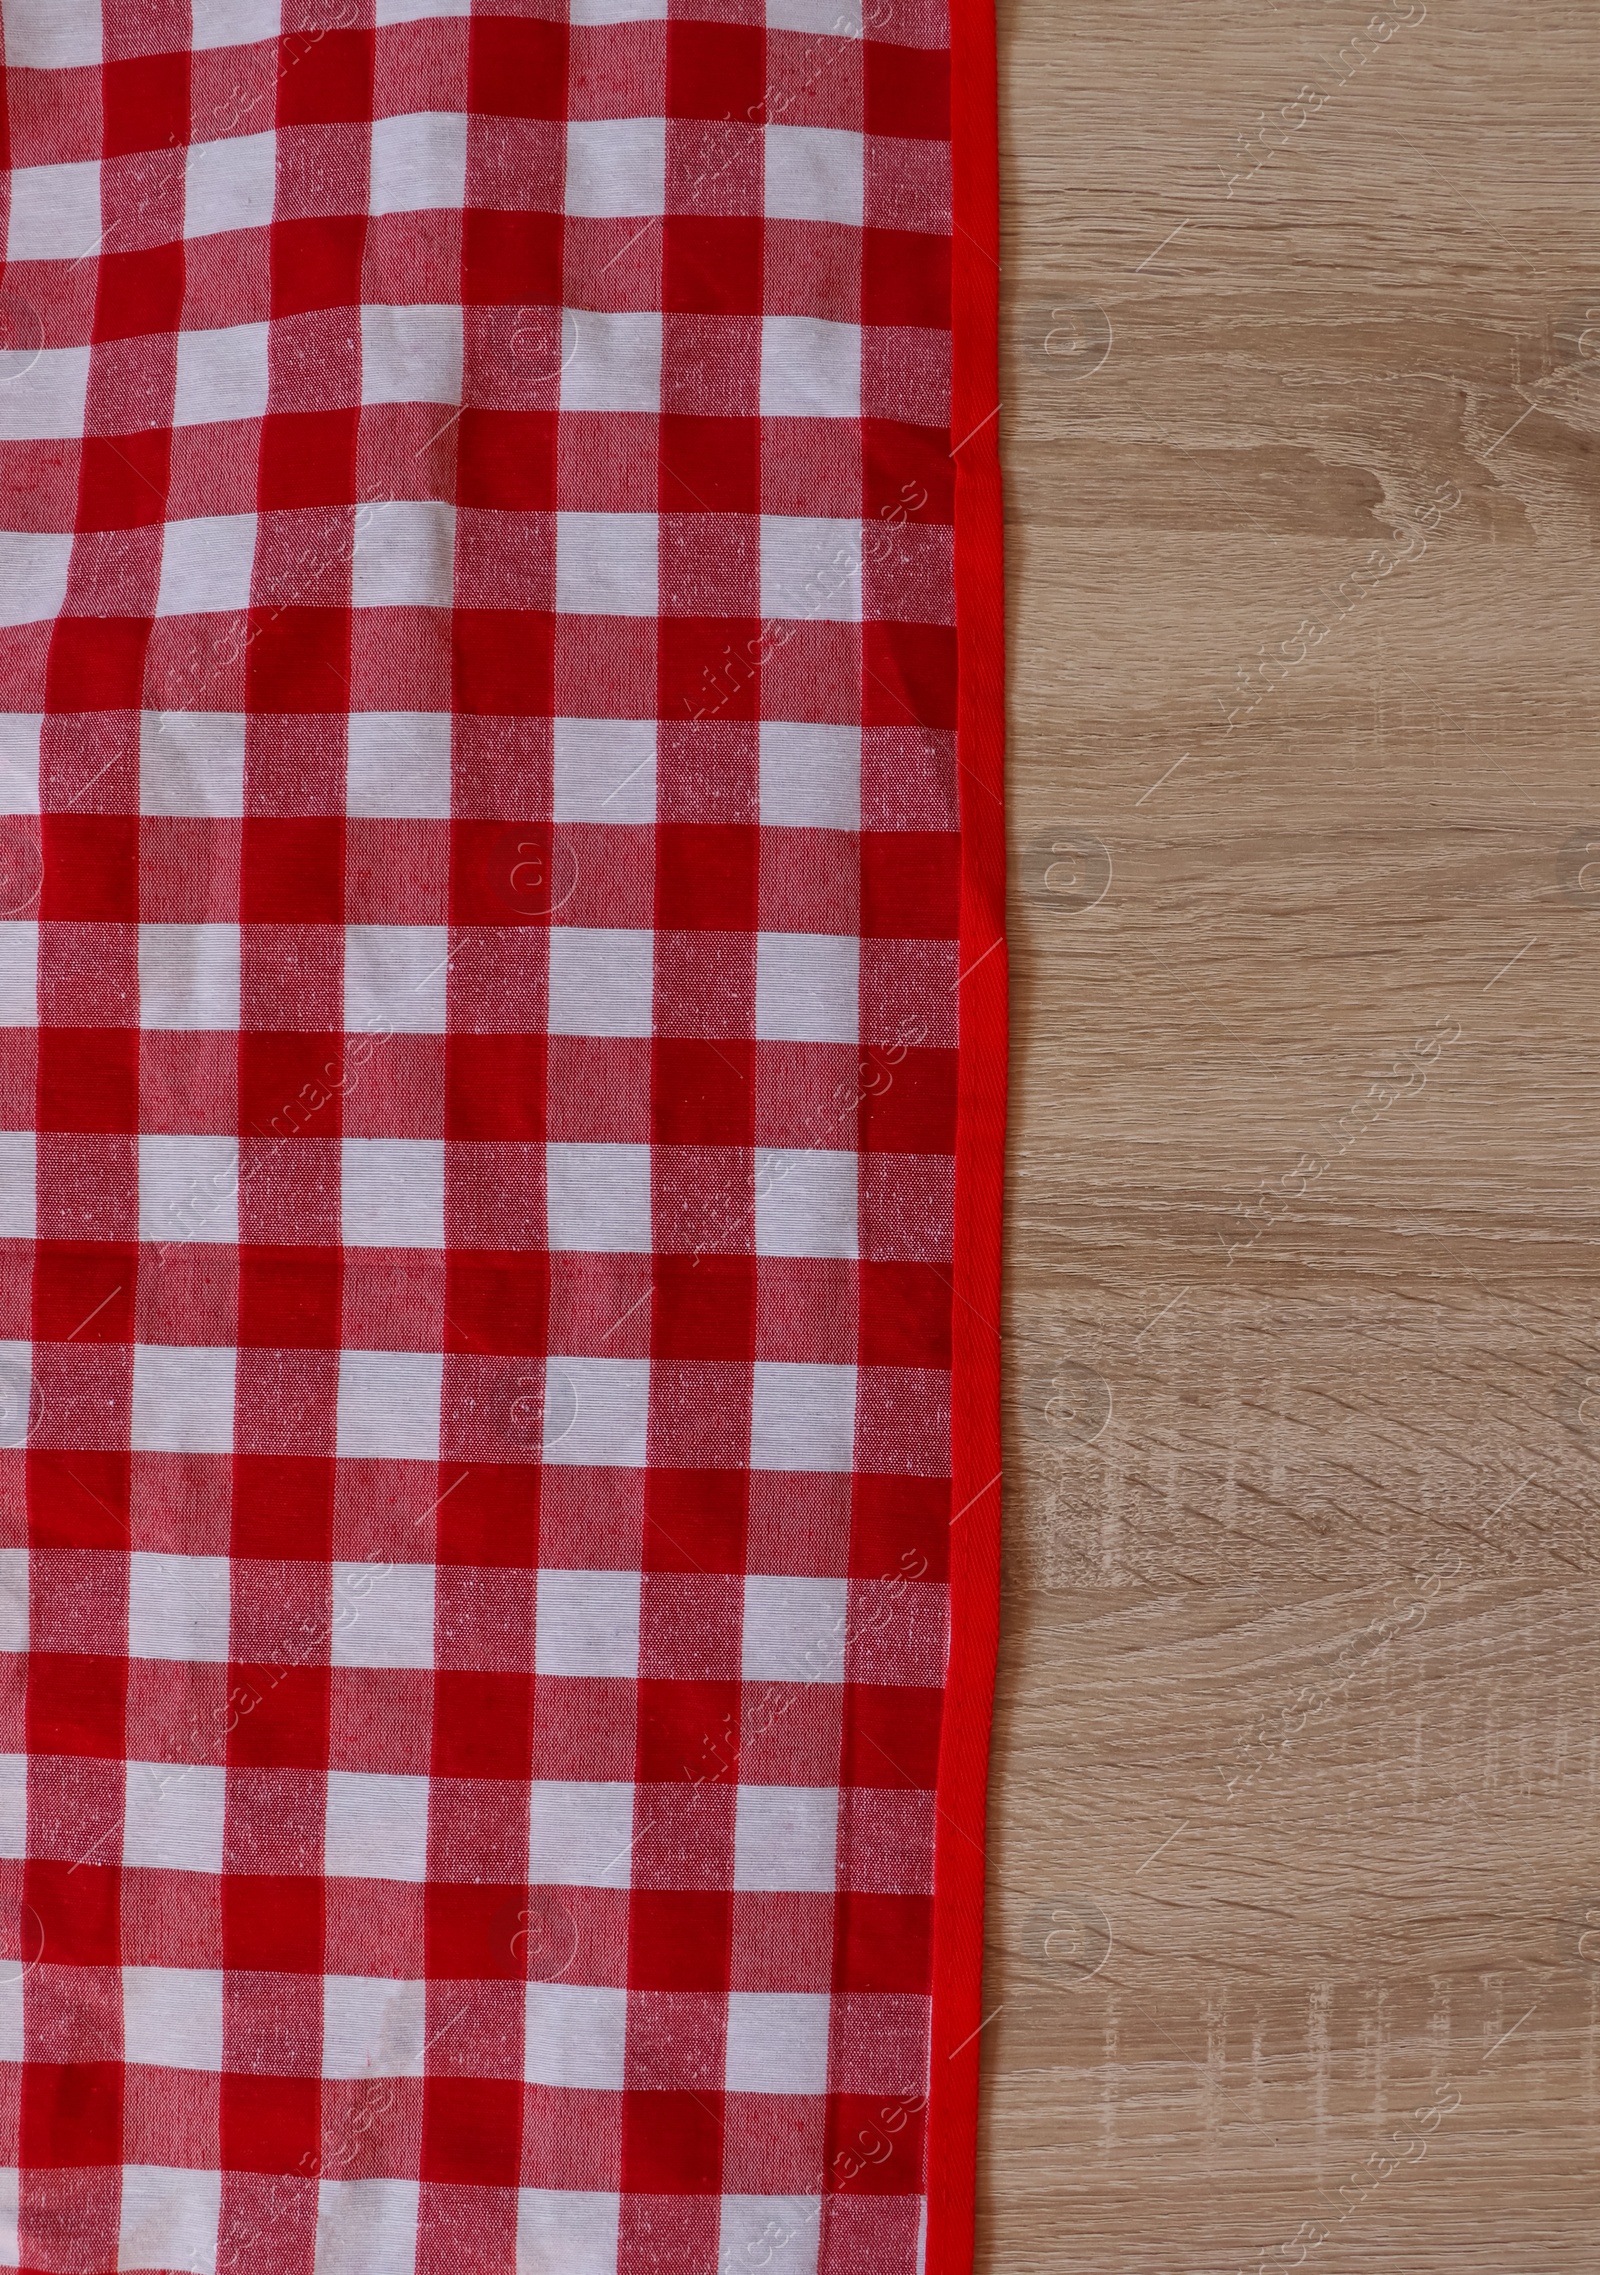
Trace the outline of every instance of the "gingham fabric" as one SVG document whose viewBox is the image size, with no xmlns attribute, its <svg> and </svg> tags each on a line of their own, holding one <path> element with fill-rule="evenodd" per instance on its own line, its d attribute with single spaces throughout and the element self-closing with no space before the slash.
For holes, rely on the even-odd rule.
<svg viewBox="0 0 1600 2275">
<path fill-rule="evenodd" d="M 923 2251 L 934 1795 L 946 1650 L 958 838 L 951 506 L 949 52 L 938 1 L 585 0 L 4 0 L 6 266 L 0 303 L 0 1478 L 0 1857 L 0 2267 L 270 2275 L 910 2275 Z"/>
</svg>

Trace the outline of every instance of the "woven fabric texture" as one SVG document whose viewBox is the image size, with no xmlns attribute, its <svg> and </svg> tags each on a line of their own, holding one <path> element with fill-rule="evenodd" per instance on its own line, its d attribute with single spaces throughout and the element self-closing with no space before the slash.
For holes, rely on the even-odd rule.
<svg viewBox="0 0 1600 2275">
<path fill-rule="evenodd" d="M 952 547 L 949 50 L 940 0 L 403 0 L 5 0 L 0 347 L 0 2268 L 226 2275 L 912 2275 L 923 2258 L 934 1804 L 946 1658 L 959 839 Z"/>
</svg>

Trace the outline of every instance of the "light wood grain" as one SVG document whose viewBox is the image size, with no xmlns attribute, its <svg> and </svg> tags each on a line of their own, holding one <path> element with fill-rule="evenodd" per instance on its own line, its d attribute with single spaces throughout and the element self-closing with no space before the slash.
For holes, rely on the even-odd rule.
<svg viewBox="0 0 1600 2275">
<path fill-rule="evenodd" d="M 1009 1509 L 993 1802 L 980 2265 L 995 2275 L 1211 2275 L 1301 2264 L 1321 2275 L 1582 2275 L 1600 2265 L 1600 1315 L 1595 1264 L 1597 981 L 1600 865 L 1600 584 L 1595 551 L 1600 404 L 1600 176 L 1594 168 L 1600 17 L 1590 5 L 1437 0 L 1363 54 L 1348 44 L 1372 14 L 1331 0 L 1006 0 L 1001 16 L 1014 1022 L 1007 1304 Z M 1249 181 L 1237 139 L 1308 86 L 1330 98 Z M 1107 848 L 1111 882 L 1081 853 L 1044 888 L 1042 847 L 1077 839 Z M 1319 636 L 1248 710 L 1238 676 Z M 1375 1092 L 1402 1052 L 1455 1028 L 1456 1037 Z M 1431 499 L 1460 496 L 1415 545 Z M 1364 598 L 1333 597 L 1365 561 Z"/>
</svg>

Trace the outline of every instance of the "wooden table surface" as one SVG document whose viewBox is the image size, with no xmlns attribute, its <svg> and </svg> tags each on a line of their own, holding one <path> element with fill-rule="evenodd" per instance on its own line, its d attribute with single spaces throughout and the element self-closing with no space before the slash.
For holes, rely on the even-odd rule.
<svg viewBox="0 0 1600 2275">
<path fill-rule="evenodd" d="M 1332 0 L 1005 0 L 1001 15 L 1014 1021 L 1007 1302 L 1009 1507 L 994 1774 L 980 2264 L 993 2275 L 1373 2275 L 1581 2275 L 1600 2267 L 1600 1329 L 1594 1238 L 1600 847 L 1596 438 L 1600 438 L 1600 13 L 1591 0 L 1398 0 L 1381 15 Z"/>
</svg>

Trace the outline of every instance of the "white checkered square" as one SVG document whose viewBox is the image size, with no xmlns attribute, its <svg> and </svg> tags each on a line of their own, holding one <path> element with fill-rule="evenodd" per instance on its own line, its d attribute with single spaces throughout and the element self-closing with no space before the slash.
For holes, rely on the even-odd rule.
<svg viewBox="0 0 1600 2275">
<path fill-rule="evenodd" d="M 547 1021 L 550 1034 L 644 1037 L 652 1033 L 653 1007 L 654 934 L 649 931 L 566 927 L 553 927 L 549 939 L 549 996 Z"/>
<path fill-rule="evenodd" d="M 573 346 L 560 374 L 561 403 L 564 410 L 654 413 L 660 406 L 662 347 L 662 316 L 655 312 L 599 312 L 584 310 L 573 311 Z"/>
<path fill-rule="evenodd" d="M 763 317 L 760 381 L 760 406 L 763 417 L 859 418 L 861 409 L 862 338 L 860 328 L 824 318 L 767 315 Z"/>
<path fill-rule="evenodd" d="M 450 504 L 428 501 L 392 501 L 361 506 L 356 513 L 352 569 L 352 604 L 359 608 L 398 607 L 449 607 L 454 588 L 455 514 Z"/>
<path fill-rule="evenodd" d="M 128 1653 L 130 1657 L 201 1663 L 224 1663 L 229 1657 L 230 1611 L 230 1565 L 227 1556 L 133 1551 L 129 1557 Z"/>
<path fill-rule="evenodd" d="M 532 2084 L 618 2093 L 623 2087 L 627 1994 L 621 1990 L 555 1982 L 534 1982 L 527 1984 L 523 2075 Z"/>
<path fill-rule="evenodd" d="M 334 1566 L 330 1658 L 335 1667 L 427 1668 L 435 1663 L 435 1567 L 431 1564 L 355 1564 Z"/>
<path fill-rule="evenodd" d="M 36 1170 L 37 1140 L 33 1130 L 0 1131 L 0 1238 L 33 1239 L 36 1232 Z M 0 1430 L 0 1445 L 5 1444 L 4 1433 Z"/>
<path fill-rule="evenodd" d="M 848 1632 L 848 1582 L 841 1578 L 811 1578 L 752 1574 L 746 1577 L 742 1638 L 743 1672 L 745 1681 L 836 1682 L 843 1680 Z"/>
<path fill-rule="evenodd" d="M 328 1772 L 324 1842 L 324 1870 L 331 1876 L 419 1882 L 426 1877 L 429 1780 L 423 1776 L 341 1771 Z"/>
<path fill-rule="evenodd" d="M 25 1445 L 38 1418 L 32 1398 L 32 1346 L 23 1340 L 0 1340 L 0 1449 L 18 1450 Z"/>
<path fill-rule="evenodd" d="M 556 516 L 556 606 L 559 613 L 654 618 L 658 607 L 658 518 L 654 513 L 562 512 Z"/>
<path fill-rule="evenodd" d="M 519 2192 L 517 2243 L 519 2275 L 539 2275 L 542 2270 L 559 2271 L 559 2275 L 615 2275 L 620 2217 L 620 2196 L 614 2192 L 522 2188 Z M 587 5 L 607 5 L 609 0 L 586 0 Z M 641 7 L 649 0 L 636 0 Z"/>
<path fill-rule="evenodd" d="M 663 214 L 665 206 L 665 173 L 666 127 L 664 118 L 624 118 L 568 121 L 565 208 L 571 216 L 633 218 Z"/>
<path fill-rule="evenodd" d="M 760 774 L 760 817 L 762 826 L 853 831 L 860 829 L 860 728 L 762 721 L 759 732 Z"/>
<path fill-rule="evenodd" d="M 350 925 L 345 928 L 344 988 L 346 1029 L 383 1033 L 442 1033 L 446 1031 L 447 967 L 451 953 L 447 930 L 442 926 L 390 926 Z"/>
<path fill-rule="evenodd" d="M 130 1443 L 134 1452 L 232 1453 L 234 1446 L 235 1351 L 230 1347 L 187 1348 L 141 1344 L 134 1349 Z"/>
<path fill-rule="evenodd" d="M 237 1030 L 240 1023 L 240 930 L 236 924 L 142 924 L 139 929 L 140 1024 L 147 1029 L 196 1030 Z"/>
<path fill-rule="evenodd" d="M 92 250 L 103 236 L 107 224 L 102 216 L 100 169 L 98 161 L 80 161 L 19 169 L 10 174 L 11 206 L 6 242 L 8 262 L 43 260 L 74 262 Z M 11 66 L 10 27 L 11 9 L 6 9 L 7 64 Z"/>
<path fill-rule="evenodd" d="M 420 1981 L 371 1976 L 330 1975 L 323 1980 L 322 2076 L 333 2079 L 408 2075 L 419 2070 L 427 2038 L 426 1985 Z"/>
<path fill-rule="evenodd" d="M 26 2046 L 23 1975 L 14 1961 L 8 1971 L 10 1979 L 0 1973 L 0 2061 L 20 2063 L 25 2059 Z M 14 2235 L 7 2234 L 4 2199 L 0 2196 L 0 2266 L 17 2266 Z"/>
<path fill-rule="evenodd" d="M 839 1830 L 839 1793 L 831 1787 L 781 1787 L 741 1783 L 738 1789 L 733 1884 L 736 1890 L 755 1892 L 831 1892 L 835 1885 Z"/>
<path fill-rule="evenodd" d="M 18 1753 L 0 1754 L 0 1858 L 13 1860 L 27 1854 L 26 1835 L 27 1808 L 26 1804 L 28 1756 Z"/>
<path fill-rule="evenodd" d="M 58 615 L 66 596 L 73 538 L 55 533 L 0 530 L 0 628 L 36 622 Z"/>
<path fill-rule="evenodd" d="M 458 209 L 465 199 L 467 118 L 463 112 L 406 113 L 374 121 L 371 134 L 369 210 L 374 215 L 443 208 Z"/>
<path fill-rule="evenodd" d="M 38 814 L 41 715 L 28 713 L 0 712 L 0 814 L 11 815 Z"/>
<path fill-rule="evenodd" d="M 557 718 L 554 722 L 554 819 L 558 822 L 586 822 L 616 826 L 653 822 L 656 816 L 656 722 Z"/>
<path fill-rule="evenodd" d="M 190 2275 L 216 2275 L 222 2182 L 219 2170 L 126 2165 L 121 2169 L 120 2212 L 117 2259 L 118 2269 L 185 2270 Z"/>
<path fill-rule="evenodd" d="M 766 0 L 763 12 L 768 29 L 827 35 L 843 39 L 859 40 L 863 35 L 867 11 L 863 0 Z M 875 4 L 870 12 L 874 26 L 883 26 L 889 21 Z"/>
<path fill-rule="evenodd" d="M 36 1026 L 38 1018 L 38 922 L 29 919 L 0 921 L 0 1027 Z"/>
<path fill-rule="evenodd" d="M 647 1459 L 649 1399 L 649 1362 L 562 1356 L 559 1362 L 576 1398 L 576 1417 L 563 1436 L 543 1448 L 547 1463 L 620 1468 L 644 1468 Z"/>
<path fill-rule="evenodd" d="M 341 1457 L 431 1461 L 438 1459 L 443 1362 L 439 1352 L 345 1350 L 340 1353 L 337 1422 L 337 1451 Z"/>
<path fill-rule="evenodd" d="M 547 1245 L 552 1251 L 649 1253 L 652 1246 L 651 1149 L 644 1145 L 557 1143 L 546 1147 Z"/>
<path fill-rule="evenodd" d="M 223 2027 L 223 1978 L 220 1971 L 191 1968 L 131 1966 L 122 1969 L 124 2059 L 131 2063 L 215 2072 L 222 2069 Z"/>
<path fill-rule="evenodd" d="M 247 44 L 278 38 L 282 24 L 282 0 L 191 0 L 192 20 L 192 44 L 198 51 Z"/>
<path fill-rule="evenodd" d="M 415 818 L 449 820 L 451 809 L 451 715 L 447 712 L 355 712 L 348 722 L 346 810 L 353 817 L 379 819 Z"/>
<path fill-rule="evenodd" d="M 178 427 L 223 421 L 260 419 L 266 414 L 268 395 L 268 327 L 264 322 L 221 328 L 179 331 L 177 335 L 177 369 L 173 424 Z"/>
<path fill-rule="evenodd" d="M 444 1145 L 442 1140 L 373 1138 L 345 1138 L 342 1147 L 342 1235 L 347 1246 L 438 1249 L 444 1246 Z"/>
<path fill-rule="evenodd" d="M 25 368 L 15 369 L 0 387 L 0 442 L 76 437 L 84 431 L 90 350 L 86 347 L 44 348 Z M 13 348 L 12 361 L 21 365 L 24 356 Z"/>
<path fill-rule="evenodd" d="M 729 2092 L 780 2094 L 819 2094 L 827 2090 L 830 1999 L 827 1993 L 759 1993 L 734 1991 L 729 1993 L 726 2048 L 726 2087 Z"/>
<path fill-rule="evenodd" d="M 271 131 L 191 144 L 188 152 L 183 234 L 189 238 L 265 226 L 272 220 L 275 190 L 277 136 Z"/>
<path fill-rule="evenodd" d="M 415 2258 L 420 2183 L 411 2179 L 369 2178 L 319 2182 L 313 2266 L 314 2275 L 377 2275 L 378 2270 L 400 2269 Z"/>
<path fill-rule="evenodd" d="M 194 1764 L 130 1761 L 126 1767 L 122 1855 L 126 1867 L 216 1875 L 222 1870 L 226 1772 L 221 1768 Z"/>
<path fill-rule="evenodd" d="M 861 534 L 859 522 L 816 518 L 764 515 L 761 519 L 761 580 L 762 614 L 769 618 L 791 618 L 811 622 L 859 622 L 861 618 Z"/>
<path fill-rule="evenodd" d="M 29 1589 L 28 1552 L 26 1548 L 0 1549 L 0 1652 L 20 1652 L 27 1650 L 29 1633 Z"/>
<path fill-rule="evenodd" d="M 98 0 L 4 0 L 5 65 L 9 69 L 23 68 L 56 71 L 100 64 L 103 53 L 101 8 Z"/>
<path fill-rule="evenodd" d="M 536 1780 L 531 1788 L 529 1883 L 534 1886 L 625 1887 L 630 1883 L 634 1825 L 634 1789 L 631 1783 L 582 1782 Z"/>
<path fill-rule="evenodd" d="M 534 1664 L 539 1675 L 634 1678 L 638 1672 L 640 1623 L 641 1577 L 637 1571 L 541 1570 L 538 1576 Z"/>
<path fill-rule="evenodd" d="M 253 514 L 232 514 L 173 521 L 165 526 L 156 614 L 160 616 L 245 610 L 249 607 L 258 518 Z"/>
<path fill-rule="evenodd" d="M 823 2199 L 818 2196 L 783 2196 L 728 2193 L 720 2198 L 719 2269 L 733 2270 L 777 2265 L 785 2275 L 816 2275 L 819 2259 Z"/>
<path fill-rule="evenodd" d="M 796 1150 L 783 1153 L 758 1151 L 755 1158 L 755 1246 L 757 1255 L 851 1258 L 859 1254 L 858 1156 L 853 1152 Z"/>
<path fill-rule="evenodd" d="M 142 1241 L 160 1244 L 192 1240 L 216 1244 L 235 1244 L 239 1233 L 239 1146 L 233 1137 L 141 1135 L 138 1140 L 139 1236 Z M 0 1158 L 5 1141 L 0 1138 Z"/>
<path fill-rule="evenodd" d="M 367 405 L 410 402 L 452 404 L 460 401 L 463 363 L 463 325 L 461 309 L 452 305 L 364 305 L 361 310 L 361 401 Z"/>
<path fill-rule="evenodd" d="M 177 817 L 235 818 L 242 816 L 245 751 L 245 720 L 243 714 L 199 711 L 143 712 L 140 719 L 140 809 L 144 814 Z"/>
<path fill-rule="evenodd" d="M 856 1389 L 855 1368 L 841 1364 L 756 1360 L 752 1372 L 751 1462 L 755 1468 L 782 1471 L 844 1472 L 853 1467 Z"/>
<path fill-rule="evenodd" d="M 767 125 L 765 132 L 764 210 L 769 218 L 835 223 L 860 228 L 863 214 L 864 140 L 860 133 L 836 129 Z"/>
<path fill-rule="evenodd" d="M 756 1035 L 763 1041 L 857 1043 L 860 1035 L 859 991 L 860 947 L 856 936 L 762 932 L 757 938 Z"/>
</svg>

